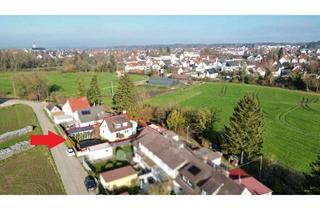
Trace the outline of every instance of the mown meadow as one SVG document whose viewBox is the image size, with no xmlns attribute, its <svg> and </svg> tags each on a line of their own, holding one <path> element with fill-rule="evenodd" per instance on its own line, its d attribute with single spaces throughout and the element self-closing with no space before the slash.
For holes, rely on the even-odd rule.
<svg viewBox="0 0 320 210">
<path fill-rule="evenodd" d="M 307 172 L 309 169 L 309 164 L 316 159 L 317 155 L 320 151 L 320 95 L 304 92 L 295 91 L 276 88 L 249 85 L 226 83 L 207 83 L 190 87 L 185 89 L 181 89 L 175 92 L 162 94 L 154 97 L 146 102 L 155 105 L 160 105 L 177 104 L 183 107 L 211 107 L 216 110 L 218 120 L 214 128 L 218 131 L 222 131 L 225 124 L 228 123 L 230 117 L 236 104 L 245 94 L 252 93 L 258 97 L 264 113 L 265 127 L 263 153 L 269 159 L 299 172 Z"/>
</svg>

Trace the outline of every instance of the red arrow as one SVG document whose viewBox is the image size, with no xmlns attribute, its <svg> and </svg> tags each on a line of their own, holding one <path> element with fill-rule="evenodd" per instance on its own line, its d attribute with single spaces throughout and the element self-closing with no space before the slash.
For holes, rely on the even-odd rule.
<svg viewBox="0 0 320 210">
<path fill-rule="evenodd" d="M 33 145 L 47 145 L 48 149 L 51 149 L 56 146 L 65 141 L 65 139 L 58 135 L 50 131 L 48 131 L 48 135 L 31 135 L 30 144 Z"/>
</svg>

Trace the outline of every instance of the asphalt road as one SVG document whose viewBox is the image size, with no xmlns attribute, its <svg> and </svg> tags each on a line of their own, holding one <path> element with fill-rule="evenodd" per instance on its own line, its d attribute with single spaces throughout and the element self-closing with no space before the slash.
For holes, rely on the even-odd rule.
<svg viewBox="0 0 320 210">
<path fill-rule="evenodd" d="M 73 157 L 69 157 L 66 152 L 67 148 L 65 144 L 61 144 L 50 150 L 58 170 L 65 189 L 67 194 L 74 195 L 83 195 L 94 194 L 87 191 L 84 185 L 84 178 L 88 175 L 77 158 Z M 27 101 L 17 100 L 9 100 L 2 103 L 0 103 L 0 107 L 5 106 L 16 104 L 25 104 L 31 106 L 36 114 L 40 125 L 44 133 L 44 134 L 48 134 L 48 130 L 55 132 L 53 124 L 49 120 L 46 116 L 43 109 L 45 105 L 44 103 Z"/>
</svg>

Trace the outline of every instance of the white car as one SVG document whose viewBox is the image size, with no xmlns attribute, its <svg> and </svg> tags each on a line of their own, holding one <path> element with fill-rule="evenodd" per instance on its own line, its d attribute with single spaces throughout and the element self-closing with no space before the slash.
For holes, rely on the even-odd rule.
<svg viewBox="0 0 320 210">
<path fill-rule="evenodd" d="M 74 156 L 75 154 L 74 149 L 73 148 L 69 148 L 68 150 L 67 148 L 67 155 L 70 156 Z"/>
</svg>

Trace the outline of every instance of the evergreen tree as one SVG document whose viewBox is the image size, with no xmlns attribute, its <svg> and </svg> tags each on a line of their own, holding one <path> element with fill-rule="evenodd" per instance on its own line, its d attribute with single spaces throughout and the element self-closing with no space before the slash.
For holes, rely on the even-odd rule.
<svg viewBox="0 0 320 210">
<path fill-rule="evenodd" d="M 223 152 L 230 154 L 235 154 L 240 155 L 243 151 L 244 158 L 249 160 L 258 156 L 261 155 L 261 150 L 263 142 L 263 133 L 264 127 L 263 118 L 263 114 L 257 99 L 254 95 L 245 95 L 238 103 L 234 109 L 234 112 L 230 120 L 229 125 L 225 126 L 225 130 L 222 145 Z"/>
<path fill-rule="evenodd" d="M 124 74 L 119 81 L 117 89 L 113 97 L 113 109 L 117 112 L 127 111 L 129 115 L 134 116 L 136 115 L 137 107 L 136 95 L 135 92 L 134 85 L 127 74 Z"/>
<path fill-rule="evenodd" d="M 92 78 L 89 88 L 87 92 L 87 97 L 91 105 L 96 105 L 101 104 L 102 101 L 101 96 L 101 92 L 99 88 L 98 83 L 97 77 L 95 74 Z"/>
<path fill-rule="evenodd" d="M 80 97 L 82 97 L 86 95 L 85 85 L 84 80 L 82 76 L 79 76 L 77 80 L 77 95 Z"/>
<path fill-rule="evenodd" d="M 319 155 L 317 160 L 310 165 L 311 169 L 311 170 L 310 174 L 307 174 L 305 175 L 306 179 L 306 188 L 305 192 L 308 194 L 313 194 L 320 195 L 320 155 Z"/>
</svg>

